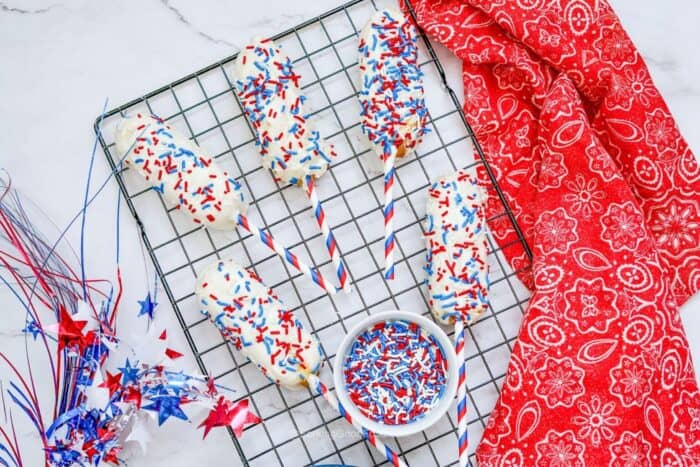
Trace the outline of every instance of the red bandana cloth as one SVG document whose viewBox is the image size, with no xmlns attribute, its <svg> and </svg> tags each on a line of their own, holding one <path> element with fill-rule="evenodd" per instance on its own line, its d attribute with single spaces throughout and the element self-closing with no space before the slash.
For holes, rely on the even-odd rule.
<svg viewBox="0 0 700 467">
<path fill-rule="evenodd" d="M 522 465 L 548 466 L 619 465 L 700 465 L 700 396 L 677 306 L 700 288 L 700 174 L 697 161 L 679 132 L 641 57 L 605 0 L 423 0 L 413 2 L 421 26 L 463 60 L 465 111 L 534 254 L 532 268 L 519 274 L 533 292 L 512 356 L 502 391 L 476 453 L 481 466 Z M 502 246 L 518 239 L 503 215 L 489 227 Z M 505 251 L 516 271 L 528 263 L 521 247 Z M 489 215 L 502 212 L 493 194 Z"/>
</svg>

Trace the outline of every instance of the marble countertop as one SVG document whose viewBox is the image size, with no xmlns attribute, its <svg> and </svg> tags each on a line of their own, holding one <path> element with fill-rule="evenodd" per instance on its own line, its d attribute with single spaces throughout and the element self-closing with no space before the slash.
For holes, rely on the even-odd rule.
<svg viewBox="0 0 700 467">
<path fill-rule="evenodd" d="M 108 97 L 110 106 L 122 103 L 233 53 L 236 49 L 254 35 L 272 35 L 340 4 L 339 0 L 234 2 L 167 0 L 128 1 L 124 0 L 0 0 L 0 52 L 4 65 L 0 77 L 0 120 L 3 132 L 0 166 L 10 172 L 14 185 L 28 195 L 59 225 L 65 225 L 75 214 L 81 204 L 90 153 L 94 138 L 92 123 Z M 697 49 L 697 25 L 700 21 L 700 3 L 690 0 L 674 0 L 663 5 L 651 0 L 610 0 L 648 63 L 654 78 L 692 148 L 700 154 L 700 82 L 700 55 Z M 177 423 L 169 423 L 153 433 L 148 451 L 131 457 L 130 466 L 238 465 L 238 459 L 224 431 L 215 431 L 202 443 L 201 432 Z M 109 251 L 113 248 L 114 210 L 117 193 L 116 183 L 109 185 L 99 203 L 102 207 L 89 211 L 90 236 L 87 251 Z M 696 296 L 681 309 L 697 368 L 700 361 L 700 297 Z M 0 323 L 0 337 L 3 347 L 21 343 L 21 323 L 3 318 Z M 126 215 L 121 222 L 123 251 L 141 251 L 134 221 Z M 187 351 L 187 345 L 167 310 L 159 314 L 158 324 L 170 328 L 172 346 Z M 122 262 L 123 275 L 144 276 L 142 256 L 133 254 Z M 86 267 L 96 275 L 110 275 L 113 263 L 93 254 Z M 95 168 L 96 180 L 104 180 L 109 171 L 100 153 Z M 0 290 L 0 310 L 15 305 L 8 292 Z M 141 290 L 127 290 L 126 303 L 137 303 Z M 447 66 L 451 80 L 460 81 L 455 61 Z M 75 246 L 79 242 L 79 231 L 73 228 L 68 237 Z M 184 365 L 193 371 L 195 362 L 188 356 Z M 121 329 L 143 324 L 126 320 Z M 34 440 L 28 430 L 20 434 L 30 443 Z"/>
</svg>

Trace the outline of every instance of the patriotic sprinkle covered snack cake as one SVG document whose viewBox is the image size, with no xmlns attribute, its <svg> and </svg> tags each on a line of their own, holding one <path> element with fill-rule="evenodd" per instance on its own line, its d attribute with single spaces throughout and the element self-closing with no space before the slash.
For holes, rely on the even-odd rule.
<svg viewBox="0 0 700 467">
<path fill-rule="evenodd" d="M 303 329 L 302 325 L 274 294 L 271 289 L 267 288 L 255 274 L 232 261 L 216 261 L 207 267 L 199 274 L 196 286 L 196 294 L 204 311 L 226 338 L 252 362 L 258 366 L 265 375 L 276 383 L 289 388 L 296 388 L 304 384 L 309 376 L 317 372 L 321 365 L 321 354 L 318 341 Z"/>
<path fill-rule="evenodd" d="M 295 71 L 291 60 L 268 38 L 246 46 L 236 59 L 233 71 L 238 97 L 255 133 L 263 164 L 277 179 L 293 185 L 303 186 L 324 237 L 324 242 L 335 267 L 340 286 L 346 293 L 350 291 L 347 272 L 315 187 L 315 180 L 325 173 L 331 158 L 335 156 L 333 146 L 322 139 L 318 131 L 312 129 L 306 119 L 304 108 L 305 96 L 301 93 L 300 76 Z"/>
<path fill-rule="evenodd" d="M 272 40 L 266 39 L 256 41 L 243 49 L 236 59 L 233 71 L 238 96 L 255 132 L 264 166 L 272 171 L 275 177 L 288 183 L 301 185 L 307 175 L 318 178 L 325 173 L 331 158 L 335 156 L 333 146 L 322 139 L 318 131 L 312 129 L 306 119 L 304 108 L 305 96 L 301 94 L 300 83 L 300 76 L 295 72 L 290 58 L 282 53 Z"/>
<path fill-rule="evenodd" d="M 383 163 L 385 200 L 384 212 L 385 228 L 385 278 L 394 279 L 393 251 L 394 247 L 393 216 L 393 191 L 395 159 L 411 152 L 420 141 L 424 133 L 428 115 L 423 96 L 423 73 L 417 63 L 417 33 L 415 28 L 400 11 L 385 10 L 376 13 L 362 31 L 359 46 L 359 66 L 362 77 L 362 87 L 359 94 L 361 109 L 361 128 L 368 138 L 375 153 L 379 155 Z"/>
<path fill-rule="evenodd" d="M 190 215 L 194 222 L 218 229 L 232 229 L 236 227 L 238 215 L 246 212 L 247 206 L 240 184 L 224 171 L 217 167 L 211 158 L 205 155 L 203 150 L 160 119 L 149 115 L 137 114 L 121 120 L 116 130 L 115 141 L 118 157 L 126 155 L 125 162 L 132 167 L 162 195 L 169 202 Z"/>
<path fill-rule="evenodd" d="M 427 112 L 424 100 L 423 73 L 417 63 L 418 54 L 416 29 L 401 12 L 387 9 L 376 13 L 361 32 L 359 47 L 359 66 L 362 76 L 362 89 L 359 96 L 362 109 L 362 130 L 368 137 L 376 153 L 381 156 L 387 154 L 400 158 L 411 152 L 420 141 L 425 131 Z"/>
<path fill-rule="evenodd" d="M 474 174 L 465 170 L 460 170 L 433 183 L 428 192 L 427 211 L 425 224 L 427 245 L 428 265 L 427 270 L 429 278 L 428 290 L 431 309 L 436 319 L 443 324 L 452 324 L 455 319 L 462 319 L 467 323 L 473 321 L 486 310 L 488 303 L 488 267 L 487 262 L 488 244 L 485 225 L 483 205 L 485 201 L 485 194 L 478 184 Z"/>
</svg>

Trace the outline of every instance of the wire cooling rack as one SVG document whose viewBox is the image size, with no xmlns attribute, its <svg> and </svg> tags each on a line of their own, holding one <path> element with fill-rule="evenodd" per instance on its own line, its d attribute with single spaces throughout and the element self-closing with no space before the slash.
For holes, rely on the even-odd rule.
<svg viewBox="0 0 700 467">
<path fill-rule="evenodd" d="M 243 464 L 254 466 L 329 464 L 380 465 L 386 462 L 325 401 L 307 390 L 283 390 L 265 379 L 252 364 L 234 350 L 199 312 L 193 290 L 197 271 L 216 259 L 230 257 L 254 269 L 320 340 L 326 359 L 320 378 L 332 387 L 331 363 L 341 338 L 355 322 L 376 311 L 398 308 L 429 315 L 424 273 L 425 253 L 422 225 L 429 181 L 459 168 L 485 164 L 504 210 L 487 221 L 516 223 L 496 184 L 431 44 L 423 34 L 419 41 L 431 130 L 416 152 L 398 163 L 395 188 L 396 280 L 387 283 L 383 278 L 383 176 L 381 163 L 360 131 L 357 95 L 360 79 L 357 61 L 358 33 L 376 9 L 391 5 L 377 0 L 354 0 L 278 35 L 273 38 L 293 60 L 302 80 L 312 124 L 335 146 L 339 156 L 319 182 L 318 190 L 354 285 L 352 294 L 330 297 L 266 249 L 255 238 L 238 230 L 230 232 L 209 231 L 197 226 L 166 203 L 135 174 L 119 167 L 120 155 L 113 152 L 114 127 L 122 114 L 139 111 L 157 114 L 201 145 L 230 173 L 239 179 L 253 202 L 248 217 L 268 228 L 279 242 L 332 278 L 334 271 L 315 220 L 302 189 L 278 185 L 262 167 L 252 133 L 233 90 L 230 68 L 234 55 L 114 109 L 95 122 L 95 129 L 131 213 L 135 219 L 160 279 L 201 371 L 214 376 L 217 382 L 247 395 L 264 423 L 247 428 L 242 444 L 230 436 Z M 490 312 L 470 327 L 467 345 L 468 365 L 470 451 L 474 450 L 496 400 L 528 296 L 503 257 L 503 244 L 498 249 L 490 235 Z M 454 402 L 446 417 L 425 432 L 409 437 L 388 440 L 412 466 L 455 465 L 458 459 Z M 520 247 L 530 251 L 520 235 Z"/>
</svg>

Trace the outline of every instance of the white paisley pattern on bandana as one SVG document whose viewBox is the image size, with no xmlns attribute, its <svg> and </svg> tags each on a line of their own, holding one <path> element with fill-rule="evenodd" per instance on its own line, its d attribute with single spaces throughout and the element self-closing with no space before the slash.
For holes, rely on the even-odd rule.
<svg viewBox="0 0 700 467">
<path fill-rule="evenodd" d="M 413 0 L 420 26 L 463 60 L 466 114 L 534 255 L 531 266 L 518 274 L 533 293 L 512 355 L 500 395 L 476 452 L 480 467 L 512 465 L 559 466 L 608 465 L 613 466 L 700 465 L 700 394 L 677 306 L 700 288 L 700 170 L 639 54 L 606 0 L 499 0 Z M 529 264 L 510 224 L 499 219 L 489 226 L 516 271 Z M 497 202 L 486 206 L 489 218 L 503 211 Z"/>
<path fill-rule="evenodd" d="M 669 275 L 677 302 L 681 304 L 699 288 L 693 269 L 684 267 L 684 262 L 700 260 L 700 168 L 651 78 L 644 62 L 609 5 L 601 0 L 569 0 L 558 2 L 510 2 L 507 10 L 504 2 L 465 0 L 413 1 L 422 27 L 464 60 L 465 111 L 500 182 L 521 226 L 527 230 L 528 224 L 524 219 L 538 190 L 559 189 L 567 167 L 561 163 L 561 151 L 579 138 L 582 127 L 573 113 L 581 114 L 597 137 L 584 153 L 590 170 L 607 182 L 620 175 L 627 181 L 647 225 L 654 226 L 652 236 L 658 243 L 659 260 Z M 559 135 L 553 137 L 547 151 L 542 151 L 537 131 L 551 115 L 550 108 L 568 118 Z M 551 84 L 560 73 L 566 73 L 578 90 L 586 108 L 577 109 Z M 522 248 L 514 246 L 504 250 L 513 265 L 522 257 Z M 518 239 L 512 227 L 505 226 L 503 244 L 511 245 Z M 671 213 L 670 207 L 678 197 L 689 203 L 691 208 Z M 521 271 L 520 275 L 526 285 L 532 286 L 531 271 Z M 490 217 L 498 213 L 494 204 Z"/>
</svg>

